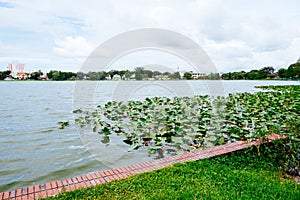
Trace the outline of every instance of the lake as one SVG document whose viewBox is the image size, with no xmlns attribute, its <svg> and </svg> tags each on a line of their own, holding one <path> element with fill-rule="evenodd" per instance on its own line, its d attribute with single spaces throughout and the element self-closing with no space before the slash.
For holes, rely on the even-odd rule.
<svg viewBox="0 0 300 200">
<path fill-rule="evenodd" d="M 0 134 L 1 138 L 0 145 L 0 192 L 13 189 L 71 177 L 87 173 L 144 161 L 152 159 L 144 151 L 134 152 L 128 152 L 126 145 L 116 142 L 109 146 L 103 146 L 100 135 L 96 133 L 82 133 L 76 129 L 74 122 L 73 109 L 82 108 L 90 109 L 99 104 L 103 104 L 109 100 L 141 100 L 147 96 L 183 96 L 209 94 L 220 93 L 224 94 L 240 92 L 254 92 L 261 91 L 253 87 L 259 85 L 299 85 L 300 81 L 202 81 L 125 81 L 121 82 L 113 81 L 92 82 L 84 81 L 75 82 L 29 81 L 0 81 L 0 88 L 1 93 L 0 100 Z M 56 124 L 60 121 L 70 121 L 70 126 L 62 129 Z"/>
</svg>

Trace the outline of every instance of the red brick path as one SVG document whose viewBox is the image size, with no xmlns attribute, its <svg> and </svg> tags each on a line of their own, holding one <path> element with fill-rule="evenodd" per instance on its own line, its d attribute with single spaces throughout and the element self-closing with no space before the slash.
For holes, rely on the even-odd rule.
<svg viewBox="0 0 300 200">
<path fill-rule="evenodd" d="M 251 142 L 244 141 L 240 141 L 217 146 L 183 154 L 160 159 L 127 166 L 99 172 L 92 173 L 67 179 L 50 182 L 49 183 L 32 186 L 25 188 L 0 193 L 0 200 L 14 199 L 18 200 L 43 198 L 56 195 L 64 191 L 69 191 L 81 188 L 83 188 L 105 183 L 116 179 L 120 179 L 128 177 L 132 175 L 147 172 L 154 170 L 159 169 L 172 165 L 176 163 L 182 163 L 188 161 L 194 161 L 219 155 L 247 148 L 253 145 L 257 145 L 267 142 L 260 140 L 256 140 Z M 268 137 L 269 141 L 284 138 L 284 136 L 274 134 Z"/>
</svg>

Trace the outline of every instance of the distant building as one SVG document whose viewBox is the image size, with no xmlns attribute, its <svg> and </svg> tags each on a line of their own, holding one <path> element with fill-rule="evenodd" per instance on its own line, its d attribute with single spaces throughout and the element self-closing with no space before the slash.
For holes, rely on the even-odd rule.
<svg viewBox="0 0 300 200">
<path fill-rule="evenodd" d="M 113 77 L 113 80 L 121 80 L 121 76 L 119 74 L 115 74 Z"/>
<path fill-rule="evenodd" d="M 130 79 L 135 80 L 135 74 L 132 74 L 130 77 Z"/>
<path fill-rule="evenodd" d="M 267 77 L 272 79 L 277 78 L 278 78 L 280 77 L 276 74 L 268 74 Z"/>
<path fill-rule="evenodd" d="M 25 80 L 29 78 L 29 75 L 27 73 L 23 72 L 18 72 L 14 77 L 14 78 L 22 80 Z"/>
<path fill-rule="evenodd" d="M 7 81 L 11 81 L 14 80 L 10 77 L 7 77 L 3 80 Z"/>
<path fill-rule="evenodd" d="M 202 77 L 206 76 L 206 73 L 198 72 L 189 71 L 187 72 L 191 73 L 193 79 L 200 79 L 198 78 Z M 184 75 L 184 74 L 188 71 L 179 71 L 179 73 L 181 77 L 182 79 Z"/>
<path fill-rule="evenodd" d="M 13 78 L 18 78 L 23 75 L 19 74 L 18 77 L 17 76 L 18 73 L 23 72 L 24 72 L 25 64 L 20 63 L 16 62 L 14 63 L 9 63 L 7 68 L 8 68 L 9 71 L 11 71 L 11 75 Z"/>
<path fill-rule="evenodd" d="M 178 71 L 181 77 L 181 78 L 185 75 L 183 74 L 187 71 Z"/>
<path fill-rule="evenodd" d="M 157 80 L 162 80 L 164 77 L 164 75 L 156 75 L 153 77 Z"/>
<path fill-rule="evenodd" d="M 166 75 L 160 74 L 162 75 L 155 75 L 154 78 L 148 78 L 148 80 L 169 80 L 169 79 L 168 75 Z"/>
<path fill-rule="evenodd" d="M 37 78 L 39 79 L 37 80 L 49 80 L 47 76 L 41 76 Z"/>
<path fill-rule="evenodd" d="M 200 79 L 198 78 L 203 77 L 207 75 L 205 73 L 197 72 L 191 72 L 193 80 L 194 79 Z"/>
<path fill-rule="evenodd" d="M 206 73 L 199 72 L 187 71 L 190 72 L 192 74 L 192 78 L 195 79 L 200 79 L 198 78 L 203 77 L 207 75 Z M 181 77 L 182 79 L 183 77 L 185 72 L 188 72 L 186 71 L 179 71 L 179 73 Z"/>
</svg>

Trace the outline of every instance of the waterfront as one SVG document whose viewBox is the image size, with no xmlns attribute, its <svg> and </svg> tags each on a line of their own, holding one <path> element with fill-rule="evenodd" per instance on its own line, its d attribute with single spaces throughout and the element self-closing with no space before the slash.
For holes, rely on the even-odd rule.
<svg viewBox="0 0 300 200">
<path fill-rule="evenodd" d="M 0 152 L 0 191 L 3 191 L 55 180 L 106 169 L 107 167 L 93 157 L 81 141 L 73 122 L 73 107 L 74 87 L 76 82 L 0 82 L 1 93 L 0 117 L 1 115 L 0 130 L 1 137 Z M 300 82 L 294 81 L 223 81 L 222 83 L 227 93 L 230 92 L 255 92 L 260 90 L 254 88 L 255 85 L 273 85 L 300 84 Z M 131 97 L 135 99 L 140 99 L 147 95 L 162 95 L 173 96 L 172 91 L 165 90 L 165 91 L 159 89 L 161 85 L 174 84 L 178 85 L 177 90 L 180 91 L 184 81 L 157 82 L 157 84 L 150 82 L 138 82 L 132 81 L 131 84 L 138 84 L 145 87 L 139 87 L 140 89 L 132 93 Z M 108 81 L 100 82 L 95 93 L 95 102 L 102 103 L 109 100 L 118 82 Z M 188 81 L 195 94 L 210 94 L 207 85 L 208 81 Z M 62 130 L 58 129 L 57 121 L 70 121 L 71 126 Z M 147 155 L 139 154 L 134 154 L 137 162 L 142 158 L 147 157 Z M 126 164 L 126 156 L 118 155 L 121 157 L 120 164 Z"/>
</svg>

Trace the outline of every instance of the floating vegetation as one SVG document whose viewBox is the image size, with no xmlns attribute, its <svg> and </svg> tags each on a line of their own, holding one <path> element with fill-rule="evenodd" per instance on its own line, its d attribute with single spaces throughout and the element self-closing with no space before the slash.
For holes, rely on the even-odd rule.
<svg viewBox="0 0 300 200">
<path fill-rule="evenodd" d="M 223 97 L 213 98 L 209 96 L 179 97 L 170 98 L 162 97 L 147 98 L 143 101 L 138 101 L 118 102 L 112 101 L 108 102 L 103 106 L 99 106 L 93 111 L 83 111 L 79 109 L 73 112 L 79 115 L 74 122 L 82 128 L 92 128 L 93 131 L 103 135 L 103 142 L 107 144 L 110 140 L 109 136 L 113 134 L 125 136 L 123 142 L 129 145 L 129 150 L 132 151 L 146 146 L 150 154 L 165 152 L 172 155 L 187 151 L 198 149 L 240 140 L 249 140 L 267 136 L 274 133 L 283 134 L 297 134 L 294 139 L 299 141 L 299 127 L 295 126 L 295 121 L 299 123 L 300 99 L 299 101 L 300 85 L 296 86 L 262 86 L 258 87 L 269 91 L 253 93 L 243 93 L 231 94 L 227 97 Z"/>
<path fill-rule="evenodd" d="M 65 122 L 62 121 L 57 123 L 60 127 L 58 128 L 63 129 L 67 126 L 69 126 L 69 121 L 63 121 Z"/>
</svg>

